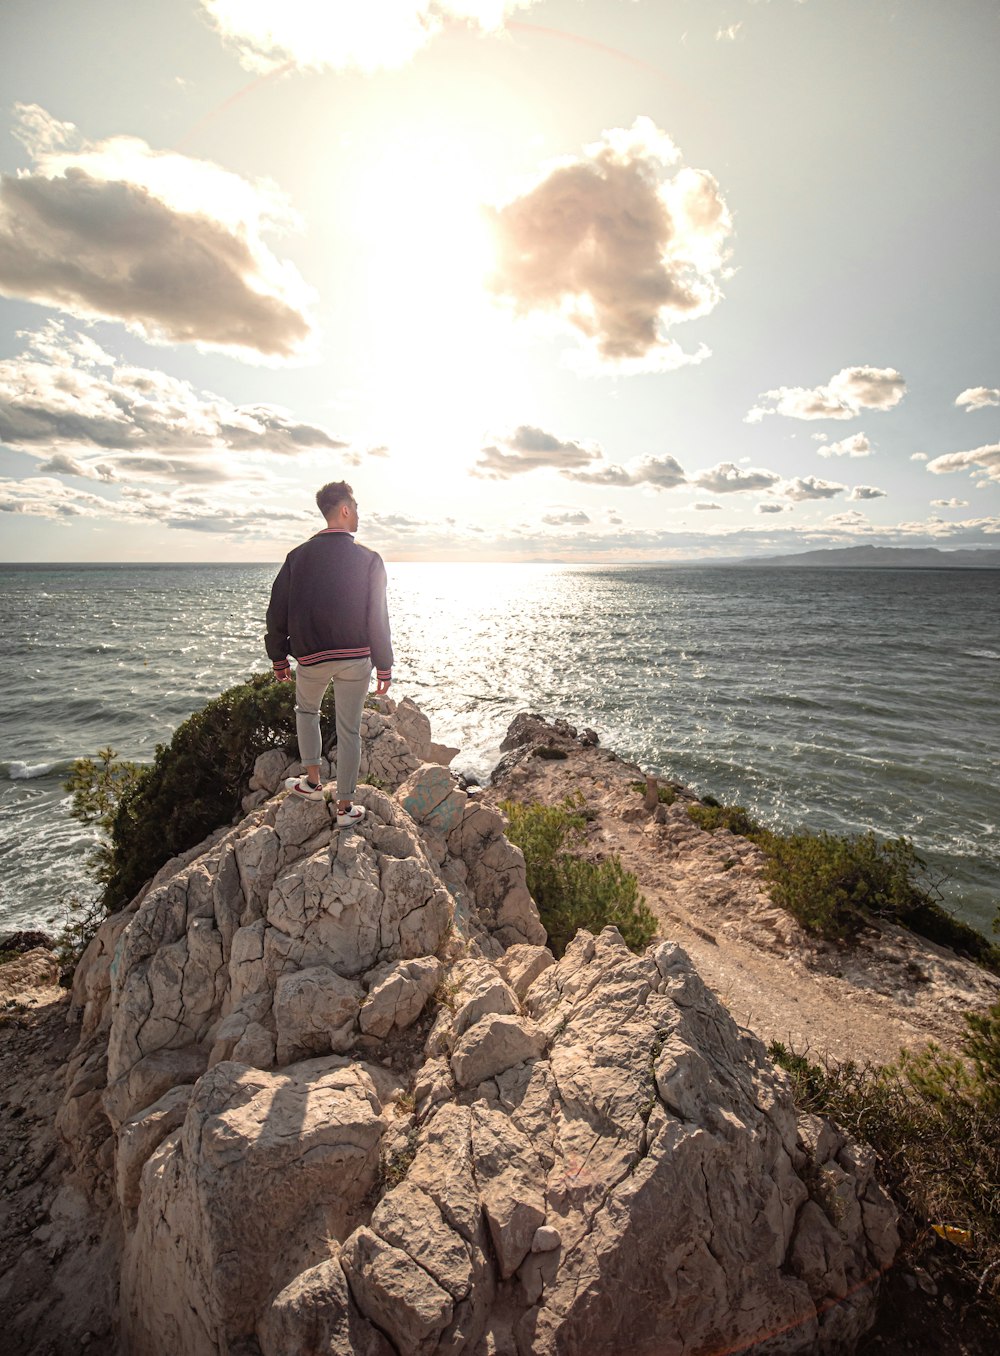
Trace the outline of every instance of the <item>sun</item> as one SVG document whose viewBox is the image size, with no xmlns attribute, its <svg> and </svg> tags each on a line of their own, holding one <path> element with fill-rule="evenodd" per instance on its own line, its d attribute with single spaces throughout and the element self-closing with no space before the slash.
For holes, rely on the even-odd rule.
<svg viewBox="0 0 1000 1356">
<path fill-rule="evenodd" d="M 382 149 L 359 186 L 352 207 L 358 252 L 354 265 L 357 285 L 364 288 L 363 304 L 371 362 L 371 379 L 395 409 L 406 409 L 415 415 L 434 405 L 439 429 L 442 419 L 464 423 L 475 409 L 482 424 L 487 389 L 502 380 L 510 354 L 509 321 L 492 299 L 485 282 L 495 265 L 492 235 L 484 204 L 485 190 L 470 148 L 455 136 L 412 132 Z"/>
</svg>

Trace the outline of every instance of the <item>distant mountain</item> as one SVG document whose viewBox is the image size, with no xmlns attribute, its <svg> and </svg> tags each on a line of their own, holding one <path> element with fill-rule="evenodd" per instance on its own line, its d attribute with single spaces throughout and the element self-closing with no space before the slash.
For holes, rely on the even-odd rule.
<svg viewBox="0 0 1000 1356">
<path fill-rule="evenodd" d="M 994 549 L 941 550 L 933 547 L 922 548 L 857 546 L 853 547 L 814 550 L 794 554 L 759 558 L 745 558 L 733 563 L 748 567 L 771 566 L 795 567 L 804 566 L 819 566 L 831 568 L 957 568 L 1000 569 L 1000 550 Z"/>
</svg>

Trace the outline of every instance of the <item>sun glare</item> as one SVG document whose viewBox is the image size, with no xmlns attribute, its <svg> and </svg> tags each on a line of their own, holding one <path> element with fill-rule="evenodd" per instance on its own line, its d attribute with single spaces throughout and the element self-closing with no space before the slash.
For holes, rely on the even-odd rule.
<svg viewBox="0 0 1000 1356">
<path fill-rule="evenodd" d="M 432 405 L 440 432 L 443 420 L 464 426 L 475 410 L 478 428 L 487 417 L 490 400 L 483 395 L 502 378 L 508 351 L 507 320 L 491 300 L 484 283 L 493 266 L 492 239 L 471 154 L 455 141 L 415 134 L 384 152 L 372 167 L 355 200 L 357 236 L 361 256 L 356 263 L 363 280 L 375 365 L 371 380 L 395 409 L 418 414 Z"/>
</svg>

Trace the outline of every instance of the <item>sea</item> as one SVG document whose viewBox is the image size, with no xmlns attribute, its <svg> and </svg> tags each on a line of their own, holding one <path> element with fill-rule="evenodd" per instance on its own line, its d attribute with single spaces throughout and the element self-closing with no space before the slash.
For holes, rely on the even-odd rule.
<svg viewBox="0 0 1000 1356">
<path fill-rule="evenodd" d="M 991 570 L 709 566 L 389 563 L 389 600 L 396 657 L 392 695 L 412 697 L 431 719 L 434 739 L 461 748 L 452 767 L 485 781 L 513 715 L 527 709 L 596 729 L 603 743 L 650 772 L 747 809 L 770 826 L 911 838 L 947 908 L 988 935 L 1000 900 L 1000 572 Z M 124 758 L 147 762 L 182 720 L 226 687 L 264 668 L 263 621 L 275 564 L 0 565 L 0 616 L 9 647 L 0 728 L 0 932 L 34 926 L 56 932 L 69 919 L 70 900 L 95 893 L 88 863 L 96 832 L 74 820 L 63 784 L 74 760 L 110 745 Z"/>
</svg>

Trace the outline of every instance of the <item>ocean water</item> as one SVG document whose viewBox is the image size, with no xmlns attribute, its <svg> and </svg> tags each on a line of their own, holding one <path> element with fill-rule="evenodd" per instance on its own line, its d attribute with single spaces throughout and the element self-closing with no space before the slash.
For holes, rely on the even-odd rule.
<svg viewBox="0 0 1000 1356">
<path fill-rule="evenodd" d="M 413 697 L 431 718 L 435 739 L 462 747 L 454 768 L 486 777 L 513 714 L 527 708 L 597 728 L 603 743 L 643 766 L 727 802 L 740 802 L 770 825 L 909 836 L 928 861 L 950 909 L 988 932 L 1000 898 L 1000 574 L 990 571 L 785 568 L 390 564 L 390 605 L 396 654 L 393 695 Z M 94 834 L 71 819 L 62 782 L 72 761 L 110 744 L 124 757 L 147 761 L 180 721 L 226 686 L 267 665 L 262 646 L 263 617 L 275 565 L 0 566 L 0 614 L 9 646 L 6 695 L 0 720 L 0 928 L 61 925 L 67 894 L 90 890 L 86 859 Z"/>
</svg>

